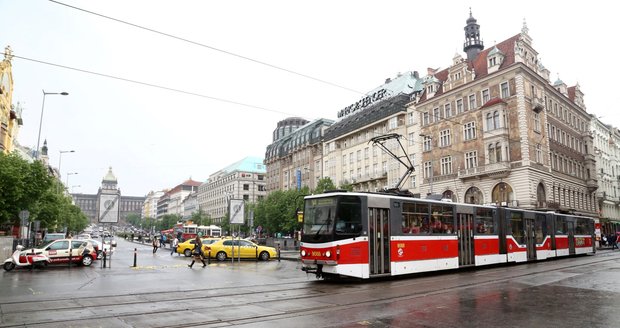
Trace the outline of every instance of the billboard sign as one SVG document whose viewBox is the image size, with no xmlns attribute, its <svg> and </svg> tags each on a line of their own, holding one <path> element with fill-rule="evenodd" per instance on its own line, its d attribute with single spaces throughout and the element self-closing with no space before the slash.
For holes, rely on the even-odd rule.
<svg viewBox="0 0 620 328">
<path fill-rule="evenodd" d="M 244 200 L 240 199 L 231 199 L 230 202 L 230 206 L 229 210 L 230 216 L 230 223 L 233 224 L 243 224 L 244 222 Z"/>
</svg>

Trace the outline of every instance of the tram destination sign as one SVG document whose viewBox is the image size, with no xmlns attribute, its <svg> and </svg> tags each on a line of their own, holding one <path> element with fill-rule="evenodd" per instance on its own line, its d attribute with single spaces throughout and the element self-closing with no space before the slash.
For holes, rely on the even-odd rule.
<svg viewBox="0 0 620 328">
<path fill-rule="evenodd" d="M 388 90 L 383 88 L 373 93 L 346 107 L 338 112 L 337 115 L 338 118 L 342 118 L 355 113 L 355 112 L 360 111 L 373 104 L 389 96 Z"/>
</svg>

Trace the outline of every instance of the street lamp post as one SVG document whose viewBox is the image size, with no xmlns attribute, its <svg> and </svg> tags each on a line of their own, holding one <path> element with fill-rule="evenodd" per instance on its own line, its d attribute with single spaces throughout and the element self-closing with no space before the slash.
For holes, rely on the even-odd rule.
<svg viewBox="0 0 620 328">
<path fill-rule="evenodd" d="M 65 96 L 69 94 L 66 92 L 54 93 L 46 92 L 42 89 L 43 95 L 42 106 L 40 119 L 40 123 L 38 133 L 37 143 L 36 150 L 36 159 L 38 160 L 40 157 L 40 152 L 39 148 L 40 144 L 40 140 L 42 124 L 44 109 L 44 107 L 46 95 L 61 95 Z"/>
<path fill-rule="evenodd" d="M 69 186 L 69 176 L 72 175 L 76 175 L 79 173 L 75 172 L 68 172 L 67 174 L 66 181 L 66 185 L 68 189 Z"/>
<path fill-rule="evenodd" d="M 66 151 L 62 150 L 59 150 L 59 164 L 58 168 L 59 180 L 61 179 L 61 164 L 62 154 L 65 153 L 71 153 L 75 152 L 74 150 L 70 150 Z M 60 192 L 59 190 L 58 192 Z"/>
</svg>

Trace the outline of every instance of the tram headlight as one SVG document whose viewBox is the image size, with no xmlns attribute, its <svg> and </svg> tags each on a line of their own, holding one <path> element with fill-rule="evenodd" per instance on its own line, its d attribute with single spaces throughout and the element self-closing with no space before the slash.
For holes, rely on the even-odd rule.
<svg viewBox="0 0 620 328">
<path fill-rule="evenodd" d="M 332 257 L 331 256 L 331 252 L 329 250 L 325 252 L 325 256 L 328 258 Z"/>
<path fill-rule="evenodd" d="M 301 250 L 301 256 L 304 257 L 307 255 L 305 250 Z"/>
</svg>

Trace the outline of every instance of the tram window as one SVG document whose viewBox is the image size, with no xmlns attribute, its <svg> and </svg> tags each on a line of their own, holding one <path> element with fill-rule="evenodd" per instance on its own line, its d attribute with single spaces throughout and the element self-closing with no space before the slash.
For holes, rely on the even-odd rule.
<svg viewBox="0 0 620 328">
<path fill-rule="evenodd" d="M 512 212 L 511 213 L 511 229 L 512 235 L 516 242 L 520 244 L 524 244 L 525 242 L 524 238 L 523 215 L 522 213 Z"/>
<path fill-rule="evenodd" d="M 544 239 L 547 234 L 547 231 L 546 216 L 542 214 L 537 214 L 535 220 L 535 235 L 536 243 L 538 244 L 542 244 Z"/>
<path fill-rule="evenodd" d="M 476 226 L 476 234 L 495 234 L 495 228 L 493 216 L 493 210 L 485 208 L 477 208 L 476 213 L 476 218 L 475 222 Z"/>
<path fill-rule="evenodd" d="M 454 223 L 453 206 L 448 205 L 435 204 L 431 206 L 432 212 L 430 223 L 430 228 L 432 229 L 432 233 L 447 234 L 454 234 Z"/>
<path fill-rule="evenodd" d="M 338 234 L 359 234 L 362 230 L 361 205 L 358 198 L 352 199 L 348 199 L 343 197 L 338 206 L 338 214 L 336 218 L 335 231 Z"/>
<path fill-rule="evenodd" d="M 586 235 L 590 234 L 589 233 L 588 224 L 588 220 L 583 218 L 578 218 L 576 223 L 575 230 L 575 234 Z"/>
<path fill-rule="evenodd" d="M 403 233 L 410 234 L 425 234 L 429 233 L 429 224 L 428 219 L 429 209 L 428 204 L 416 203 L 411 203 L 405 202 L 403 204 L 402 229 Z"/>
<path fill-rule="evenodd" d="M 566 217 L 564 216 L 557 216 L 555 222 L 556 235 L 557 234 L 566 234 L 568 229 L 567 228 Z"/>
</svg>

